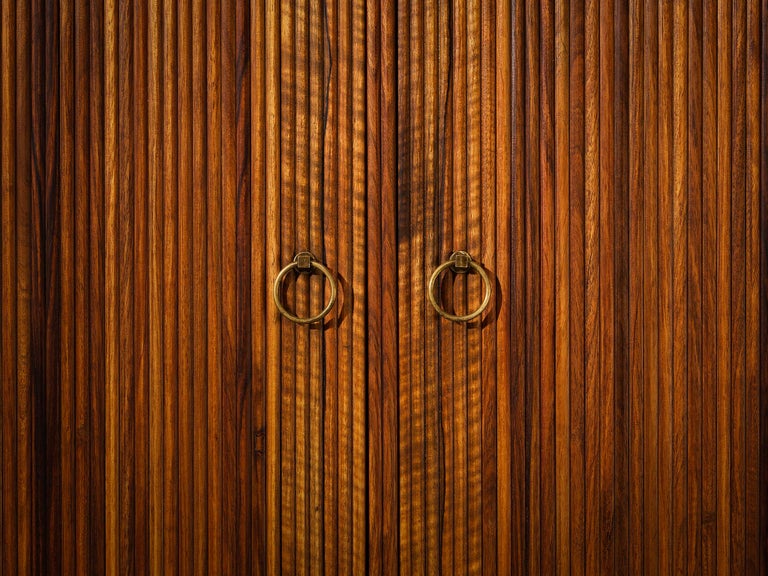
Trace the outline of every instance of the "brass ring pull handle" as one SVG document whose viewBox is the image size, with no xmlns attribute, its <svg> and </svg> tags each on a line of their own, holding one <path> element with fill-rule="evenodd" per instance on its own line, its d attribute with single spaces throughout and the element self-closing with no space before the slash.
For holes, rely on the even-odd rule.
<svg viewBox="0 0 768 576">
<path fill-rule="evenodd" d="M 428 287 L 428 296 L 430 302 L 440 316 L 452 321 L 459 322 L 467 322 L 479 316 L 487 307 L 490 302 L 492 288 L 490 280 L 484 269 L 477 263 L 472 258 L 466 251 L 457 251 L 452 253 L 450 259 L 437 267 L 434 271 L 430 279 Z M 465 315 L 457 315 L 451 314 L 444 310 L 438 301 L 435 293 L 441 273 L 450 267 L 457 273 L 467 273 L 472 269 L 481 276 L 485 287 L 485 294 L 481 305 L 474 311 Z"/>
<path fill-rule="evenodd" d="M 276 305 L 281 314 L 290 320 L 298 324 L 311 324 L 322 320 L 330 311 L 336 301 L 337 293 L 337 286 L 335 278 L 329 269 L 318 262 L 310 252 L 299 252 L 295 257 L 293 261 L 286 266 L 280 271 L 275 279 L 273 287 L 273 298 Z M 330 298 L 324 309 L 318 314 L 314 316 L 306 318 L 299 317 L 289 312 L 284 306 L 281 300 L 281 292 L 283 280 L 288 273 L 294 269 L 301 273 L 311 273 L 313 269 L 320 271 L 329 281 L 331 292 Z"/>
</svg>

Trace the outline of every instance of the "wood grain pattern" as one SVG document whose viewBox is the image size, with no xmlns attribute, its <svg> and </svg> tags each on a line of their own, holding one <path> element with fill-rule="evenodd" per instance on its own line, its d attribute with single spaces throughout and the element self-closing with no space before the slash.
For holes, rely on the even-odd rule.
<svg viewBox="0 0 768 576">
<path fill-rule="evenodd" d="M 192 3 L 180 3 L 178 7 L 177 107 L 178 123 L 178 193 L 177 200 L 178 214 L 177 229 L 178 251 L 178 359 L 178 505 L 179 524 L 178 545 L 179 573 L 192 574 L 194 566 L 194 521 L 196 505 L 194 499 L 194 357 L 196 353 L 194 346 L 194 285 L 193 281 L 194 245 L 192 238 L 194 228 L 193 109 L 192 30 Z"/>
<path fill-rule="evenodd" d="M 663 1 L 353 0 L 82 1 L 3 0 L 0 9 L 0 391 L 0 574 L 180 573 L 295 574 L 765 573 L 768 568 L 768 152 L 768 2 L 756 0 Z M 299 250 L 311 250 L 339 280 L 339 301 L 321 325 L 297 326 L 280 316 L 271 299 L 272 280 Z M 488 272 L 494 286 L 490 308 L 474 322 L 458 325 L 438 317 L 427 301 L 427 282 L 436 267 L 456 250 L 466 249 Z M 288 308 L 308 315 L 322 307 L 330 290 L 320 276 L 290 275 L 282 295 Z M 479 278 L 445 271 L 439 296 L 448 310 L 469 311 L 483 296 Z"/>
</svg>

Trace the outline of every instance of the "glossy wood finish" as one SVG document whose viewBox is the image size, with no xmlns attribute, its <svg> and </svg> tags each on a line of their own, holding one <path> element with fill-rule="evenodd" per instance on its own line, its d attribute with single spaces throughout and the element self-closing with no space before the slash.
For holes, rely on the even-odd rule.
<svg viewBox="0 0 768 576">
<path fill-rule="evenodd" d="M 401 350 L 411 348 L 410 371 L 401 376 L 401 546 L 411 546 L 405 571 L 430 571 L 434 548 L 444 570 L 495 573 L 760 573 L 765 570 L 765 499 L 759 472 L 766 465 L 757 451 L 763 429 L 757 409 L 766 392 L 766 369 L 758 351 L 765 329 L 758 323 L 761 268 L 756 255 L 765 236 L 756 208 L 766 197 L 758 187 L 758 93 L 761 32 L 754 19 L 765 9 L 754 2 L 453 2 L 445 20 L 432 15 L 447 8 L 423 3 L 402 3 L 400 79 L 400 206 L 402 255 L 412 267 L 400 267 L 402 320 L 399 327 Z M 455 249 L 469 249 L 497 277 L 495 307 L 480 321 L 459 327 L 435 320 L 421 301 L 422 279 Z M 453 305 L 464 309 L 479 297 L 460 277 L 452 293 Z M 431 530 L 435 476 L 439 502 L 437 535 Z M 433 425 L 441 431 L 437 443 L 430 442 Z"/>
<path fill-rule="evenodd" d="M 385 0 L 262 0 L 168 1 L 2 0 L 0 14 L 0 328 L 0 574 L 108 573 L 545 574 L 768 573 L 768 2 L 764 0 L 608 0 Z M 340 299 L 322 325 L 298 326 L 280 316 L 271 299 L 271 281 L 298 250 L 312 250 L 339 278 Z M 426 286 L 433 269 L 458 249 L 468 250 L 492 276 L 495 297 L 481 318 L 462 326 L 439 318 L 427 301 Z M 448 310 L 469 311 L 483 295 L 479 278 L 447 272 L 441 281 L 441 298 Z M 320 276 L 287 281 L 285 303 L 301 315 L 318 310 L 329 293 Z"/>
<path fill-rule="evenodd" d="M 203 11 L 203 3 L 115 2 L 3 2 L 2 295 L 3 573 L 263 573 L 266 561 L 262 458 L 253 455 L 264 425 L 263 383 L 254 384 L 252 339 L 251 288 L 265 269 L 251 266 L 251 239 L 258 231 L 251 216 L 251 116 L 235 113 L 252 107 L 250 75 L 238 74 L 250 60 L 251 6 L 224 1 Z M 261 513 L 254 513 L 253 501 L 261 502 Z"/>
</svg>

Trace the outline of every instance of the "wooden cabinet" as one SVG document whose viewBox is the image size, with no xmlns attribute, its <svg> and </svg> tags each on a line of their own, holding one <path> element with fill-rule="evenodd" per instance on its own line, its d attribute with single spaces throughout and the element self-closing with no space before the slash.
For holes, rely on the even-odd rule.
<svg viewBox="0 0 768 576">
<path fill-rule="evenodd" d="M 210 0 L 1 1 L 0 396 L 0 573 L 281 574 L 567 574 L 768 573 L 768 5 L 765 1 L 475 0 Z M 281 316 L 272 298 L 274 279 L 299 251 L 311 251 L 338 282 L 338 300 L 321 323 L 298 325 Z M 489 275 L 493 293 L 487 311 L 469 323 L 441 319 L 427 297 L 430 275 L 456 250 L 467 250 Z M 286 307 L 301 317 L 319 312 L 331 291 L 322 276 L 288 273 L 281 293 Z M 444 272 L 435 295 L 449 312 L 478 307 L 484 291 L 479 275 Z"/>
</svg>

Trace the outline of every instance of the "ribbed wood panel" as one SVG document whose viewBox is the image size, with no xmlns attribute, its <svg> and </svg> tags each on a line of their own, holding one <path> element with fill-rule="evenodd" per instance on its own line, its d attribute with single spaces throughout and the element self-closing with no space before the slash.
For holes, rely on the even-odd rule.
<svg viewBox="0 0 768 576">
<path fill-rule="evenodd" d="M 169 574 L 674 573 L 764 574 L 768 568 L 768 1 L 566 0 L 367 0 L 0 1 L 0 574 L 140 573 Z M 281 317 L 270 296 L 275 275 L 301 250 L 311 250 L 339 280 L 339 301 L 321 325 L 299 326 Z M 492 277 L 494 296 L 487 312 L 467 325 L 441 320 L 427 301 L 427 282 L 436 267 L 459 249 L 468 250 Z M 320 311 L 330 291 L 321 276 L 288 276 L 284 303 L 301 316 Z M 440 298 L 448 310 L 469 311 L 483 298 L 479 277 L 445 272 Z"/>
<path fill-rule="evenodd" d="M 764 424 L 766 368 L 762 353 L 765 272 L 759 261 L 766 234 L 758 207 L 765 203 L 758 179 L 765 150 L 760 131 L 765 85 L 764 8 L 757 2 L 472 2 L 432 3 L 428 0 L 398 2 L 398 181 L 400 396 L 400 562 L 402 572 L 579 573 L 761 572 L 766 567 Z M 495 300 L 482 319 L 463 326 L 440 320 L 426 302 L 425 287 L 432 270 L 457 249 L 468 250 L 495 278 Z M 443 279 L 443 302 L 461 312 L 480 304 L 478 278 Z"/>
<path fill-rule="evenodd" d="M 251 133 L 267 139 L 258 170 L 266 170 L 266 245 L 253 248 L 256 254 L 266 251 L 268 290 L 279 269 L 291 262 L 297 252 L 308 249 L 337 275 L 340 299 L 321 325 L 299 326 L 279 315 L 271 300 L 257 304 L 266 307 L 266 430 L 267 572 L 276 573 L 360 574 L 390 571 L 397 566 L 397 412 L 398 392 L 397 359 L 396 128 L 396 65 L 394 4 L 356 1 L 320 2 L 267 1 L 265 13 L 256 13 L 256 25 L 264 36 L 265 52 L 265 84 L 254 84 L 254 90 L 266 92 L 266 131 Z M 284 294 L 287 307 L 303 317 L 320 311 L 330 292 L 321 276 L 288 278 Z"/>
<path fill-rule="evenodd" d="M 265 324 L 251 309 L 264 310 L 264 298 L 252 294 L 251 286 L 264 286 L 264 256 L 251 267 L 252 236 L 263 246 L 263 210 L 251 204 L 251 115 L 251 97 L 251 6 L 226 0 L 216 3 L 106 1 L 99 3 L 64 0 L 60 2 L 3 2 L 2 287 L 3 573 L 242 573 L 263 570 L 266 562 L 263 457 L 252 457 L 264 435 L 264 378 L 252 379 L 254 364 L 260 371 L 264 358 L 253 346 L 252 332 Z M 255 103 L 263 116 L 263 96 Z"/>
</svg>

